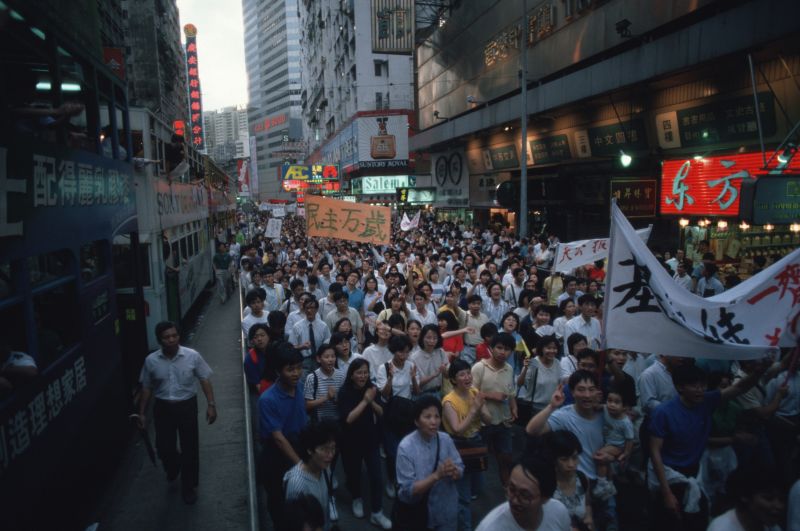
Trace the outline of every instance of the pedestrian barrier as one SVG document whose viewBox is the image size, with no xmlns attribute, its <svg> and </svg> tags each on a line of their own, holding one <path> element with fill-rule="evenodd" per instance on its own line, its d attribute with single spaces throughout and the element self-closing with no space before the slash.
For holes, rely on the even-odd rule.
<svg viewBox="0 0 800 531">
<path fill-rule="evenodd" d="M 252 417 L 248 383 L 244 371 L 242 371 L 245 425 L 245 434 L 247 461 L 248 483 L 249 527 L 250 531 L 259 531 L 258 501 L 255 472 L 255 462 L 254 458 Z M 241 331 L 242 343 L 242 361 L 247 354 L 247 337 Z M 242 296 L 242 290 L 239 289 L 240 322 L 243 318 L 243 314 L 244 302 Z"/>
</svg>

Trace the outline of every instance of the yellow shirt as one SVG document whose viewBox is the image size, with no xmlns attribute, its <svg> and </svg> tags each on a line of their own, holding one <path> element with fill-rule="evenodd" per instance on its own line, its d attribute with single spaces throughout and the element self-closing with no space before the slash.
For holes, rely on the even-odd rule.
<svg viewBox="0 0 800 531">
<path fill-rule="evenodd" d="M 465 400 L 454 391 L 447 394 L 442 401 L 443 405 L 449 403 L 455 411 L 460 422 L 462 422 L 468 415 L 471 403 L 478 394 L 478 390 L 474 388 L 470 388 L 470 396 L 469 400 Z M 480 430 L 480 416 L 476 415 L 468 428 L 461 434 L 457 434 L 453 428 L 449 424 L 447 420 L 447 416 L 443 416 L 443 420 L 445 431 L 452 436 L 467 438 L 473 437 Z"/>
</svg>

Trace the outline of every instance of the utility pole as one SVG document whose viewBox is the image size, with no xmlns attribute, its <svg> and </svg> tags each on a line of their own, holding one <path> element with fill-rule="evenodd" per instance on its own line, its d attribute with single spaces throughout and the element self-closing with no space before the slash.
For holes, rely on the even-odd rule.
<svg viewBox="0 0 800 531">
<path fill-rule="evenodd" d="M 521 163 L 520 200 L 519 233 L 520 238 L 527 237 L 528 233 L 528 194 L 527 153 L 527 121 L 528 117 L 527 100 L 527 77 L 528 73 L 527 62 L 527 0 L 522 0 L 523 7 L 520 37 L 520 80 L 521 94 L 521 152 L 520 157 Z"/>
</svg>

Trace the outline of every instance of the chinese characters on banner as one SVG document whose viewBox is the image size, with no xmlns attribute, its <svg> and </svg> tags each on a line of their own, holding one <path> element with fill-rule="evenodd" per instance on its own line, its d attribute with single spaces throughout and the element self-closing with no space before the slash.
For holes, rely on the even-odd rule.
<svg viewBox="0 0 800 531">
<path fill-rule="evenodd" d="M 238 193 L 241 196 L 250 196 L 250 185 L 249 164 L 246 159 L 237 159 Z"/>
<path fill-rule="evenodd" d="M 391 207 L 378 207 L 325 198 L 318 196 L 306 196 L 305 201 L 306 206 L 307 234 L 311 237 L 317 237 L 334 238 L 364 243 L 381 244 L 389 244 L 391 232 Z"/>
<path fill-rule="evenodd" d="M 265 231 L 265 236 L 270 239 L 276 239 L 280 238 L 283 220 L 275 218 L 268 219 L 267 225 Z"/>
<path fill-rule="evenodd" d="M 202 95 L 200 85 L 196 39 L 197 29 L 193 24 L 188 24 L 183 27 L 186 38 L 185 50 L 187 61 L 187 76 L 189 88 L 190 122 L 191 140 L 194 147 L 199 151 L 205 150 L 202 114 Z"/>
<path fill-rule="evenodd" d="M 87 370 L 84 357 L 80 356 L 57 377 L 50 381 L 49 384 L 32 397 L 26 407 L 22 403 L 0 426 L 0 476 L 15 459 L 26 452 L 38 437 L 42 436 L 50 423 L 55 422 L 64 409 L 87 387 Z"/>
<path fill-rule="evenodd" d="M 739 215 L 739 198 L 742 180 L 756 180 L 758 175 L 776 168 L 779 164 L 777 157 L 773 159 L 768 170 L 762 170 L 763 159 L 760 153 L 751 153 L 683 160 L 675 160 L 665 161 L 662 167 L 661 213 L 666 214 L 735 216 Z M 800 170 L 800 162 L 793 159 L 785 170 Z"/>
<path fill-rule="evenodd" d="M 570 272 L 575 268 L 592 263 L 596 261 L 605 259 L 608 254 L 608 238 L 583 240 L 566 243 L 560 242 L 556 249 L 555 272 Z M 635 231 L 645 243 L 648 240 L 652 229 L 652 224 L 646 228 Z"/>
<path fill-rule="evenodd" d="M 634 232 L 633 228 L 617 206 L 613 204 L 603 328 L 605 347 L 675 356 L 701 357 L 715 359 L 755 359 L 777 351 L 777 347 L 795 346 L 800 324 L 800 249 L 796 250 L 765 270 L 720 295 L 705 299 L 677 287 L 673 279 Z"/>
</svg>

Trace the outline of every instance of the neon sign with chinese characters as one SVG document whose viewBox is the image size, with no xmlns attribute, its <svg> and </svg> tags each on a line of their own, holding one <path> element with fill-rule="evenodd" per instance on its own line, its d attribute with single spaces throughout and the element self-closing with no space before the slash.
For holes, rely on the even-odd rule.
<svg viewBox="0 0 800 531">
<path fill-rule="evenodd" d="M 191 140 L 194 147 L 199 151 L 205 150 L 202 114 L 202 105 L 196 41 L 197 28 L 191 24 L 184 25 L 184 31 L 186 38 L 186 43 L 185 47 L 187 64 L 187 76 L 189 88 L 190 122 Z"/>
<path fill-rule="evenodd" d="M 750 153 L 682 160 L 665 161 L 662 166 L 662 175 L 660 209 L 662 214 L 724 216 L 738 216 L 741 186 L 742 181 L 755 179 L 768 172 L 762 169 L 763 161 L 761 153 Z M 800 167 L 800 161 L 792 160 L 786 170 L 797 171 Z M 769 170 L 775 170 L 779 164 L 776 158 L 770 164 Z"/>
</svg>

